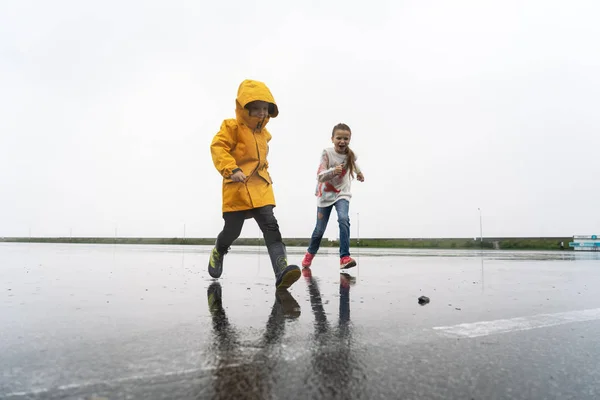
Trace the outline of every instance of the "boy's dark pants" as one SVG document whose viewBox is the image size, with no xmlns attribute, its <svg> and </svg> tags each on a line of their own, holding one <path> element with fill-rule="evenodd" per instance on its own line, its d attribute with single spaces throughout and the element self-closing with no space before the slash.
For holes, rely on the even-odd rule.
<svg viewBox="0 0 600 400">
<path fill-rule="evenodd" d="M 277 220 L 274 215 L 273 210 L 274 206 L 271 205 L 242 211 L 227 212 L 223 213 L 223 218 L 225 222 L 222 232 L 218 235 L 217 239 L 216 248 L 219 253 L 225 254 L 231 245 L 240 235 L 245 219 L 250 218 L 254 218 L 262 231 L 269 254 L 276 274 L 287 266 L 287 261 L 285 247 L 283 243 Z"/>
</svg>

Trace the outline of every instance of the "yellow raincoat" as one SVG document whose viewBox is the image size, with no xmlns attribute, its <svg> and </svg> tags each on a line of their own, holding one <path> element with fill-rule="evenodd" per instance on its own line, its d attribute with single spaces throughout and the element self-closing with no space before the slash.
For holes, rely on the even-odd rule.
<svg viewBox="0 0 600 400">
<path fill-rule="evenodd" d="M 219 131 L 212 140 L 211 147 L 211 154 L 215 167 L 223 177 L 222 192 L 222 211 L 226 212 L 247 210 L 268 205 L 275 205 L 272 181 L 268 172 L 267 154 L 269 149 L 268 143 L 271 139 L 271 135 L 265 128 L 270 118 L 275 118 L 278 114 L 278 108 L 270 91 L 264 83 L 252 80 L 244 80 L 239 87 L 236 102 L 236 118 L 224 120 Z M 248 110 L 244 108 L 248 103 L 258 100 L 270 103 L 269 116 L 265 118 L 251 117 Z M 230 177 L 236 168 L 240 168 L 247 178 L 244 182 L 233 182 Z"/>
</svg>

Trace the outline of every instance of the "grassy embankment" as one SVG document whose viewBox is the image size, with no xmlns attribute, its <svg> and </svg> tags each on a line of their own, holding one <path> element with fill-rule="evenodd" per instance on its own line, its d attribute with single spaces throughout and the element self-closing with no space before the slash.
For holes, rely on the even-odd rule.
<svg viewBox="0 0 600 400">
<path fill-rule="evenodd" d="M 513 238 L 485 238 L 483 242 L 469 238 L 364 238 L 358 243 L 356 239 L 351 239 L 351 247 L 376 248 L 409 248 L 432 249 L 477 249 L 481 248 L 490 249 L 521 250 L 560 250 L 559 242 L 564 242 L 565 250 L 569 250 L 568 243 L 572 241 L 572 237 L 549 237 L 543 238 L 521 237 Z M 119 237 L 115 238 L 105 237 L 80 237 L 76 238 L 58 237 L 34 238 L 0 238 L 0 242 L 66 243 L 117 244 L 122 244 L 199 245 L 214 245 L 215 238 L 139 238 Z M 284 240 L 287 246 L 294 246 L 307 247 L 309 242 L 309 238 L 286 238 Z M 239 245 L 260 245 L 264 243 L 263 239 L 249 238 L 240 238 L 235 243 Z M 339 247 L 339 242 L 323 239 L 322 247 Z"/>
</svg>

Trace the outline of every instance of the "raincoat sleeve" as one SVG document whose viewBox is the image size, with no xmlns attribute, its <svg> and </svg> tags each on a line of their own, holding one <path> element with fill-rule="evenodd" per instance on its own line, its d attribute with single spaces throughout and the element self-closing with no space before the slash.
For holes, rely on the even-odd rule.
<svg viewBox="0 0 600 400">
<path fill-rule="evenodd" d="M 329 164 L 329 159 L 326 151 L 324 150 L 321 156 L 321 160 L 319 166 L 317 174 L 317 178 L 319 182 L 324 182 L 332 179 L 335 175 L 335 167 L 331 168 L 328 168 Z"/>
<path fill-rule="evenodd" d="M 227 121 L 224 121 L 219 131 L 214 137 L 211 144 L 211 153 L 214 165 L 221 175 L 226 179 L 230 178 L 234 169 L 238 168 L 235 160 L 230 151 L 236 146 L 236 129 L 228 124 Z"/>
</svg>

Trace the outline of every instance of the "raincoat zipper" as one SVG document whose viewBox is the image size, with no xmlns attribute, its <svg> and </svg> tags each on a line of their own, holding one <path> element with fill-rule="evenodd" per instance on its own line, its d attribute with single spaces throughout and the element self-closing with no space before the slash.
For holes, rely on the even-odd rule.
<svg viewBox="0 0 600 400">
<path fill-rule="evenodd" d="M 260 165 L 260 152 L 257 139 L 256 138 L 256 131 L 257 129 L 261 129 L 264 122 L 264 117 L 263 119 L 258 125 L 257 123 L 257 127 L 252 130 L 253 136 L 255 142 L 258 158 L 258 164 L 257 166 L 248 177 L 248 179 L 257 171 Z M 249 190 L 247 186 L 247 181 L 243 181 L 245 186 L 253 208 L 254 208 L 254 205 Z"/>
</svg>

